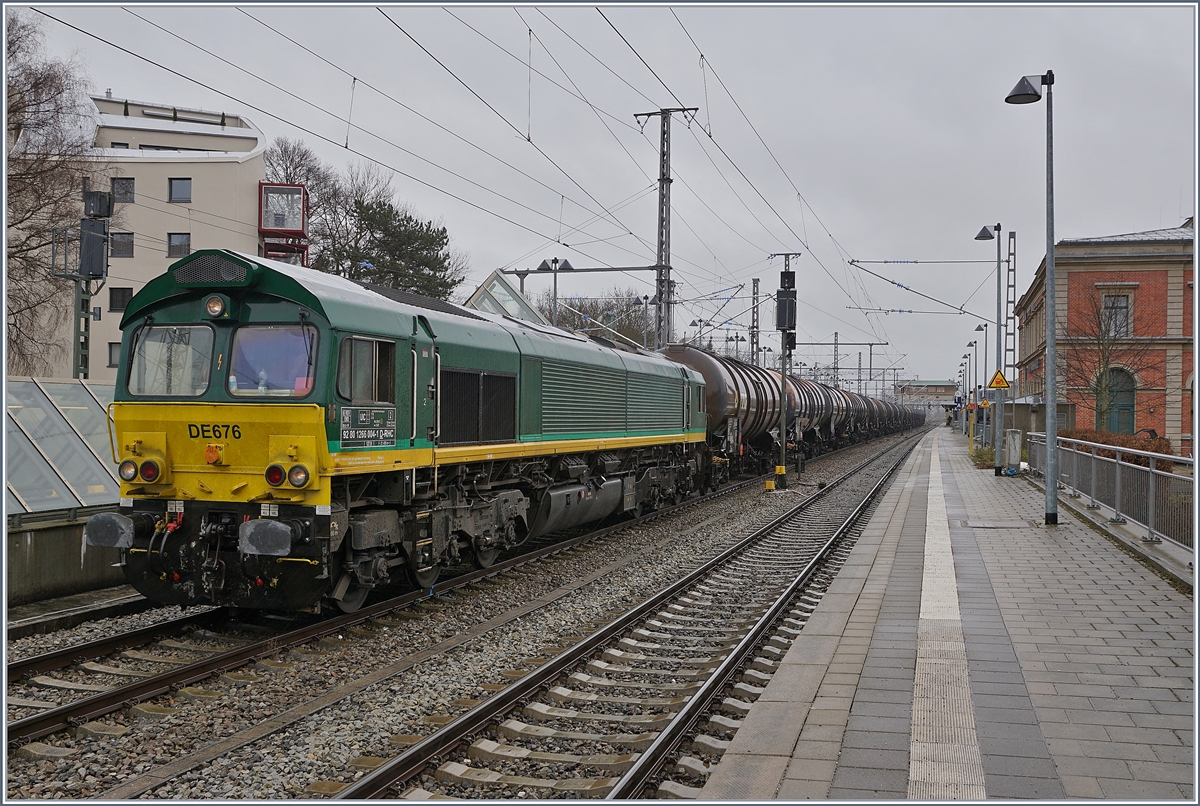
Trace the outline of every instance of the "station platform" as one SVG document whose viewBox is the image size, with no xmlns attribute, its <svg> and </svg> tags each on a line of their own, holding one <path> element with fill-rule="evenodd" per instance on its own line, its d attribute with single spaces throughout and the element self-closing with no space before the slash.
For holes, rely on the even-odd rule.
<svg viewBox="0 0 1200 806">
<path fill-rule="evenodd" d="M 1186 561 L 1180 574 L 1164 573 L 1060 499 L 1058 525 L 1046 527 L 1044 488 L 972 466 L 964 435 L 939 426 L 926 435 L 902 467 L 844 566 L 748 715 L 699 796 L 704 800 L 902 799 L 931 800 L 1006 798 L 1053 800 L 1065 798 L 1195 800 L 1194 605 Z"/>
</svg>

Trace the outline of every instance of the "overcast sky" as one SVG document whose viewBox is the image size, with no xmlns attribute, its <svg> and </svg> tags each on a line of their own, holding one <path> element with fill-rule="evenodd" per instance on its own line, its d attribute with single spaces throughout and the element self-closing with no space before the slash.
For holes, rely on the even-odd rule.
<svg viewBox="0 0 1200 806">
<path fill-rule="evenodd" d="M 776 290 L 783 261 L 770 253 L 797 252 L 800 342 L 889 342 L 874 349 L 874 366 L 900 366 L 899 377 L 953 378 L 979 318 L 953 313 L 868 313 L 860 308 L 948 311 L 961 306 L 990 320 L 996 311 L 994 264 L 996 254 L 995 243 L 973 240 L 985 224 L 1018 232 L 1018 288 L 1023 293 L 1045 253 L 1045 104 L 1008 105 L 1003 98 L 1022 76 L 1054 71 L 1055 240 L 1175 227 L 1194 212 L 1196 193 L 1196 16 L 1194 5 L 857 7 L 680 5 L 676 6 L 286 6 L 262 6 L 41 6 L 45 13 L 96 34 L 103 42 L 45 18 L 46 42 L 57 56 L 78 55 L 97 91 L 125 98 L 245 115 L 267 135 L 302 139 L 338 169 L 369 157 L 394 171 L 396 198 L 449 228 L 453 246 L 469 255 L 472 288 L 496 268 L 531 268 L 547 257 L 567 258 L 577 267 L 651 265 L 655 258 L 659 123 L 638 124 L 633 116 L 667 107 L 699 107 L 694 122 L 674 116 L 671 146 L 671 256 L 678 287 L 677 336 L 699 318 L 747 331 L 751 278 L 760 278 L 764 295 Z M 560 296 L 597 295 L 616 284 L 652 295 L 652 272 L 560 277 Z M 863 263 L 869 270 L 937 300 L 933 301 L 856 269 L 849 261 L 913 260 L 916 264 Z M 868 347 L 842 346 L 841 365 L 847 366 L 868 365 Z M 831 347 L 800 347 L 799 361 L 831 364 Z M 530 277 L 527 291 L 541 291 L 549 279 Z M 773 327 L 773 305 L 767 305 L 762 326 Z M 778 335 L 765 333 L 763 342 L 778 351 Z M 989 363 L 994 366 L 994 331 L 989 330 Z"/>
</svg>

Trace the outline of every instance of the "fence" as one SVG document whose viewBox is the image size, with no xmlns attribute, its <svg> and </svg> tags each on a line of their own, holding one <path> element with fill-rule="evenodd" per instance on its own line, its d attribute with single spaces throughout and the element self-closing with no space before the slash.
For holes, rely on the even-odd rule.
<svg viewBox="0 0 1200 806">
<path fill-rule="evenodd" d="M 1172 456 L 1076 440 L 1058 438 L 1058 482 L 1073 497 L 1089 498 L 1088 508 L 1108 507 L 1113 512 L 1110 523 L 1130 522 L 1144 531 L 1143 541 L 1155 542 L 1165 539 L 1191 550 L 1194 546 L 1193 524 L 1194 466 L 1192 458 Z M 1029 463 L 1032 471 L 1045 476 L 1046 441 L 1045 433 L 1029 433 Z"/>
</svg>

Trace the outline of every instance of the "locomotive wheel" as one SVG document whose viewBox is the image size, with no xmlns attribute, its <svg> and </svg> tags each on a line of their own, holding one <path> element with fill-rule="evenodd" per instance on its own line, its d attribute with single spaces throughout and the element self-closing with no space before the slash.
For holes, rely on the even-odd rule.
<svg viewBox="0 0 1200 806">
<path fill-rule="evenodd" d="M 475 566 L 480 569 L 486 569 L 491 567 L 495 562 L 501 550 L 499 546 L 483 549 L 475 549 L 473 560 Z"/>
<path fill-rule="evenodd" d="M 369 588 L 361 586 L 356 583 L 351 583 L 349 588 L 340 600 L 336 600 L 338 608 L 347 614 L 358 610 L 366 600 L 370 590 Z"/>
<path fill-rule="evenodd" d="M 435 565 L 433 568 L 419 572 L 409 567 L 409 575 L 412 582 L 418 589 L 427 590 L 433 587 L 436 583 L 439 576 L 439 567 Z"/>
<path fill-rule="evenodd" d="M 517 532 L 515 523 L 513 519 L 509 519 L 504 525 L 501 543 L 484 549 L 475 547 L 473 561 L 475 566 L 480 569 L 490 568 L 495 562 L 503 548 L 517 544 L 516 539 Z"/>
</svg>

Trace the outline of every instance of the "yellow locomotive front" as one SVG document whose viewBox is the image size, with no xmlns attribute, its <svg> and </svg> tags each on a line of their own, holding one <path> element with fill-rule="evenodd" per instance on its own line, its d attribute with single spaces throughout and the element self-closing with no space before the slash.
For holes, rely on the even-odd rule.
<svg viewBox="0 0 1200 806">
<path fill-rule="evenodd" d="M 318 405 L 116 402 L 112 404 L 114 440 L 122 486 L 119 514 L 97 515 L 88 525 L 89 540 L 123 548 L 127 580 L 151 600 L 183 605 L 203 603 L 294 609 L 309 608 L 333 587 L 329 577 L 331 541 L 329 458 L 325 437 L 324 408 Z"/>
<path fill-rule="evenodd" d="M 89 544 L 119 548 L 127 581 L 149 599 L 172 605 L 210 604 L 295 610 L 309 608 L 336 590 L 340 567 L 334 558 L 347 523 L 331 512 L 331 459 L 327 437 L 327 410 L 321 391 L 329 384 L 331 330 L 312 300 L 289 298 L 280 278 L 262 278 L 257 267 L 224 255 L 197 265 L 178 264 L 173 273 L 153 280 L 133 301 L 123 323 L 124 338 L 109 440 L 121 483 L 119 511 L 90 517 L 84 533 Z"/>
</svg>

